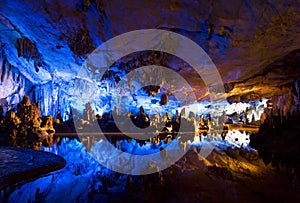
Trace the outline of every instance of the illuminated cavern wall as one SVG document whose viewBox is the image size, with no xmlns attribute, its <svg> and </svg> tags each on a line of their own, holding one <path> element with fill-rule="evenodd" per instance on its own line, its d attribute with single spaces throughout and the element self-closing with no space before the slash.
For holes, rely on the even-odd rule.
<svg viewBox="0 0 300 203">
<path fill-rule="evenodd" d="M 24 94 L 28 94 L 32 101 L 41 103 L 40 104 L 42 115 L 50 115 L 55 116 L 59 110 L 62 113 L 64 120 L 68 120 L 68 114 L 71 111 L 72 95 L 74 84 L 73 80 L 67 83 L 56 79 L 44 84 L 34 84 L 24 77 L 20 71 L 9 63 L 6 58 L 2 55 L 1 64 L 1 84 L 0 88 L 1 98 L 1 105 L 4 106 L 4 110 L 15 108 L 15 105 L 21 101 Z M 161 93 L 155 95 L 155 97 L 148 96 L 146 92 L 142 90 L 137 90 L 138 95 L 134 98 L 130 95 L 128 95 L 126 102 L 128 102 L 129 107 L 128 111 L 133 111 L 138 110 L 139 106 L 143 106 L 145 108 L 146 112 L 152 115 L 158 113 L 162 115 L 166 112 L 169 112 L 174 115 L 178 105 L 175 100 L 170 97 L 169 105 L 162 106 L 159 104 Z M 101 84 L 106 87 L 99 88 L 102 95 L 99 95 L 99 99 L 95 104 L 95 112 L 101 114 L 110 110 L 110 106 L 111 98 L 115 96 L 114 89 L 109 84 L 114 82 L 106 78 L 106 82 Z M 209 113 L 211 109 L 205 107 L 212 104 L 208 102 L 205 102 L 201 104 L 195 104 L 196 106 L 191 105 L 186 107 L 186 112 L 188 117 L 189 111 L 194 111 L 197 115 Z M 245 112 L 247 107 L 250 108 L 251 104 L 241 104 L 239 105 L 235 104 L 229 105 L 226 103 L 222 103 L 225 108 L 227 114 L 232 114 L 235 112 L 240 113 Z M 248 112 L 249 120 L 252 120 L 252 114 L 255 114 L 255 120 L 259 119 L 260 115 L 263 111 L 259 103 L 253 105 L 260 109 L 253 109 Z M 80 106 L 74 106 L 78 110 L 83 110 L 85 104 L 83 102 Z"/>
<path fill-rule="evenodd" d="M 62 114 L 64 120 L 68 119 L 68 113 L 70 113 L 70 94 L 64 90 L 62 86 L 67 84 L 56 83 L 48 82 L 49 83 L 33 86 L 32 89 L 28 91 L 28 95 L 32 98 L 32 101 L 36 101 L 40 102 L 40 106 L 42 114 L 43 115 L 49 115 L 56 116 L 58 111 Z"/>
<path fill-rule="evenodd" d="M 4 54 L 3 51 L 0 60 L 1 69 L 0 70 L 0 79 L 1 83 L 0 88 L 0 103 L 3 108 L 4 112 L 10 109 L 16 109 L 16 105 L 20 102 L 25 94 L 29 95 L 32 101 L 39 102 L 42 115 L 50 115 L 55 116 L 58 111 L 63 112 L 65 120 L 68 118 L 66 112 L 70 112 L 70 93 L 69 93 L 72 87 L 72 83 L 61 82 L 57 81 L 50 82 L 43 84 L 35 84 L 26 78 L 19 69 L 23 68 L 17 68 L 10 64 Z"/>
<path fill-rule="evenodd" d="M 1 105 L 4 106 L 4 112 L 5 110 L 16 107 L 14 106 L 21 101 L 24 94 L 28 94 L 33 102 L 39 102 L 42 114 L 55 116 L 59 110 L 62 113 L 64 120 L 68 120 L 68 115 L 71 110 L 72 100 L 72 96 L 74 85 L 74 79 L 67 82 L 54 77 L 53 80 L 44 84 L 34 84 L 23 75 L 19 70 L 19 69 L 11 65 L 6 58 L 4 53 L 2 53 L 1 62 L 1 84 L 0 88 L 1 100 Z M 128 102 L 128 111 L 133 111 L 141 106 L 145 108 L 146 112 L 151 115 L 158 113 L 162 115 L 166 112 L 169 112 L 174 115 L 175 111 L 178 107 L 175 100 L 171 97 L 168 105 L 163 106 L 159 105 L 161 93 L 158 94 L 153 97 L 147 95 L 145 91 L 139 90 L 134 98 L 130 95 L 128 95 L 126 102 Z M 292 88 L 286 87 L 283 94 L 272 99 L 273 105 L 273 111 L 276 116 L 279 112 L 280 113 L 286 116 L 287 112 L 294 111 L 299 107 L 299 81 L 297 80 L 292 86 Z M 262 113 L 266 105 L 266 99 L 262 102 L 242 103 L 234 103 L 230 105 L 226 102 L 222 104 L 227 114 L 230 115 L 236 112 L 239 114 L 246 112 L 249 121 L 255 120 L 259 120 Z M 113 78 L 106 78 L 106 82 L 101 83 L 99 98 L 94 107 L 95 111 L 100 114 L 111 110 L 110 102 L 114 96 L 114 83 Z M 205 107 L 212 104 L 208 102 L 201 102 L 201 104 L 197 104 L 197 107 L 187 106 L 187 116 L 190 111 L 194 111 L 197 115 L 210 113 L 210 109 Z M 82 111 L 84 107 L 85 103 L 83 103 L 78 106 L 74 106 L 77 110 Z M 115 70 L 111 67 L 111 71 Z"/>
<path fill-rule="evenodd" d="M 18 69 L 9 64 L 9 63 L 5 57 L 2 52 L 2 55 L 0 59 L 1 70 L 0 89 L 0 98 L 1 98 L 0 102 L 4 109 L 4 111 L 7 111 L 7 108 L 13 108 L 15 104 L 19 103 L 22 99 L 23 95 L 25 94 L 25 90 L 26 86 L 30 85 L 30 83 L 22 74 Z"/>
<path fill-rule="evenodd" d="M 69 119 L 68 114 L 71 110 L 72 97 L 72 93 L 74 85 L 74 81 L 66 82 L 57 79 L 44 84 L 34 84 L 24 77 L 18 69 L 9 64 L 5 56 L 2 56 L 1 63 L 1 84 L 0 88 L 1 100 L 1 105 L 4 106 L 4 112 L 5 110 L 16 107 L 14 106 L 21 101 L 24 94 L 28 94 L 33 102 L 39 102 L 42 114 L 55 116 L 58 111 L 62 113 L 64 120 Z M 145 108 L 146 112 L 152 115 L 158 113 L 162 115 L 166 112 L 169 112 L 174 115 L 175 111 L 178 107 L 175 100 L 171 98 L 169 104 L 165 106 L 159 105 L 159 102 L 161 94 L 158 94 L 154 97 L 148 96 L 143 90 L 137 91 L 139 95 L 135 97 L 135 102 L 130 94 L 127 98 L 127 101 L 129 105 L 128 111 L 138 110 L 138 107 L 142 105 Z M 299 105 L 299 81 L 297 80 L 293 88 L 286 88 L 287 92 L 278 97 L 273 98 L 273 111 L 276 116 L 280 112 L 285 115 L 288 112 L 296 110 Z M 240 114 L 246 112 L 249 121 L 255 120 L 259 120 L 262 113 L 266 105 L 266 99 L 262 102 L 242 103 L 234 103 L 230 105 L 226 102 L 222 104 L 227 114 L 230 115 L 236 113 Z M 99 100 L 95 104 L 95 112 L 101 114 L 110 110 L 110 100 L 114 95 L 113 87 L 99 88 L 102 92 L 102 96 L 99 96 Z M 187 116 L 190 111 L 194 111 L 197 115 L 210 113 L 210 109 L 206 107 L 212 104 L 208 102 L 202 102 L 201 104 L 197 104 L 197 107 L 187 106 Z M 76 109 L 83 110 L 85 104 L 83 102 L 80 106 L 75 106 Z M 102 85 L 107 86 L 114 81 L 107 81 L 106 83 L 102 83 Z"/>
<path fill-rule="evenodd" d="M 282 2 L 254 1 L 237 1 L 229 3 L 225 1 L 134 1 L 129 0 L 125 2 L 117 0 L 107 1 L 26 1 L 16 0 L 12 1 L 1 1 L 0 6 L 0 49 L 3 56 L 1 62 L 6 58 L 6 66 L 11 68 L 2 69 L 2 75 L 5 81 L 1 87 L 2 103 L 15 104 L 25 93 L 29 94 L 32 100 L 40 102 L 43 115 L 55 115 L 60 110 L 67 120 L 66 114 L 70 109 L 73 81 L 86 56 L 105 41 L 126 32 L 140 29 L 155 28 L 169 30 L 185 36 L 199 44 L 208 54 L 216 65 L 225 84 L 226 96 L 235 101 L 240 102 L 248 101 L 252 98 L 273 98 L 274 113 L 287 114 L 299 102 L 299 87 L 296 92 L 294 83 L 300 76 L 297 66 L 299 55 L 299 5 L 296 1 L 290 0 Z M 172 69 L 188 76 L 193 83 L 198 79 L 198 75 L 192 75 L 188 67 L 178 63 L 170 63 Z M 205 95 L 206 91 L 204 84 L 193 84 L 199 95 Z M 23 82 L 17 83 L 18 77 Z"/>
</svg>

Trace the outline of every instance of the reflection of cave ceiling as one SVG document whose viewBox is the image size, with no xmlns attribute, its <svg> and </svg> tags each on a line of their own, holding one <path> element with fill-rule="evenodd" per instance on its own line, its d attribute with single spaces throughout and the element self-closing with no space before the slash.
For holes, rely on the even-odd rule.
<svg viewBox="0 0 300 203">
<path fill-rule="evenodd" d="M 69 81 L 76 75 L 85 57 L 104 41 L 123 33 L 133 30 L 151 28 L 159 28 L 173 31 L 186 36 L 198 43 L 208 54 L 216 65 L 226 85 L 228 96 L 241 95 L 246 94 L 271 97 L 275 94 L 281 94 L 284 88 L 300 76 L 299 65 L 299 51 L 294 51 L 300 49 L 300 2 L 295 0 L 279 1 L 218 0 L 202 1 L 183 0 L 156 1 L 83 0 L 47 0 L 37 1 L 29 0 L 25 2 L 18 0 L 5 0 L 0 2 L 0 45 L 10 64 L 18 68 L 22 74 L 34 83 L 45 83 L 52 80 Z M 203 92 L 201 84 L 197 89 Z"/>
</svg>

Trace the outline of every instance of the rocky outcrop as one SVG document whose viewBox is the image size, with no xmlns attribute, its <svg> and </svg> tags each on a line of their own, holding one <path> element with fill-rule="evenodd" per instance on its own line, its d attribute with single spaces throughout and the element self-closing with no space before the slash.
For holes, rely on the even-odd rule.
<svg viewBox="0 0 300 203">
<path fill-rule="evenodd" d="M 14 146 L 29 148 L 38 149 L 42 146 L 51 147 L 53 143 L 53 137 L 55 130 L 53 126 L 53 122 L 59 123 L 58 119 L 53 119 L 52 116 L 45 116 L 41 117 L 38 103 L 32 103 L 27 95 L 24 96 L 21 102 L 17 104 L 17 114 L 11 108 L 3 117 L 3 110 L 2 113 L 0 123 L 0 130 L 1 134 L 0 138 L 1 142 L 1 145 Z"/>
</svg>

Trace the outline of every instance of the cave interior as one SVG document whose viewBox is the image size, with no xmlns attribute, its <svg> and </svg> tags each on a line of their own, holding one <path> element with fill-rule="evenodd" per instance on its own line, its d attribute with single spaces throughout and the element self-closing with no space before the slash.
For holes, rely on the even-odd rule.
<svg viewBox="0 0 300 203">
<path fill-rule="evenodd" d="M 0 148 L 1 159 L 0 170 L 0 202 L 137 202 L 300 202 L 300 2 L 293 0 L 278 1 L 240 0 L 211 0 L 207 1 L 187 0 L 122 1 L 118 0 L 49 0 L 37 1 L 5 0 L 0 2 Z"/>
</svg>

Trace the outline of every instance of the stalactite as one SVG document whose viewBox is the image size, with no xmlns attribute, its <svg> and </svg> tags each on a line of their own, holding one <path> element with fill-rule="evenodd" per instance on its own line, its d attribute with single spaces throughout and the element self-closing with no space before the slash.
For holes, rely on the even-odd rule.
<svg viewBox="0 0 300 203">
<path fill-rule="evenodd" d="M 56 84 L 53 76 L 51 83 L 51 88 L 49 83 L 34 85 L 27 79 L 26 79 L 18 69 L 10 65 L 3 50 L 4 45 L 0 43 L 0 50 L 1 56 L 0 60 L 1 64 L 0 77 L 1 85 L 0 83 L 1 104 L 6 104 L 5 111 L 14 108 L 14 104 L 20 101 L 25 93 L 30 95 L 30 98 L 35 102 L 40 102 L 40 107 L 42 115 L 56 115 L 59 110 L 62 114 L 65 119 L 70 111 L 70 96 L 68 92 L 68 87 L 61 88 L 62 84 Z M 25 36 L 22 36 L 16 40 L 16 46 L 18 57 L 22 57 L 28 61 L 33 61 L 35 71 L 38 72 L 40 67 L 44 67 L 48 68 L 48 65 L 43 61 L 35 43 Z M 94 49 L 94 45 L 86 29 L 75 32 L 74 37 L 69 38 L 68 43 L 72 44 L 73 52 L 77 55 L 83 56 Z"/>
<path fill-rule="evenodd" d="M 18 57 L 22 57 L 26 59 L 27 61 L 32 60 L 34 60 L 34 67 L 36 72 L 39 72 L 39 67 L 43 67 L 47 66 L 41 59 L 41 54 L 39 53 L 35 44 L 27 38 L 25 37 L 24 37 L 16 40 L 16 46 L 18 54 Z"/>
<path fill-rule="evenodd" d="M 72 51 L 76 56 L 81 57 L 85 57 L 85 55 L 91 53 L 95 48 L 94 44 L 87 30 L 82 29 L 77 32 L 73 33 L 70 38 L 67 39 L 69 46 Z"/>
<path fill-rule="evenodd" d="M 51 81 L 47 83 L 42 85 L 38 85 L 34 86 L 31 90 L 28 91 L 29 96 L 33 99 L 31 100 L 35 102 L 40 102 L 40 108 L 42 116 L 46 116 L 50 115 L 54 117 L 56 116 L 58 111 L 60 111 L 63 118 L 66 118 L 68 113 L 70 112 L 69 105 L 69 103 L 70 95 L 66 93 L 65 92 L 63 88 L 59 83 L 59 82 L 51 84 L 53 83 Z"/>
<path fill-rule="evenodd" d="M 37 49 L 35 44 L 28 39 L 29 38 L 24 37 L 22 38 L 17 39 L 16 43 L 16 47 L 18 52 L 18 57 L 23 57 L 29 61 L 29 59 L 36 59 L 40 58 L 40 54 Z"/>
<path fill-rule="evenodd" d="M 5 106 L 5 112 L 11 109 L 15 109 L 15 105 L 19 102 L 21 101 L 21 99 L 25 93 L 25 91 L 26 81 L 28 85 L 32 82 L 30 82 L 21 74 L 19 70 L 10 64 L 5 55 L 4 54 L 2 58 L 0 58 L 1 68 L 0 72 L 1 74 L 0 80 L 1 80 L 0 86 L 1 104 Z"/>
<path fill-rule="evenodd" d="M 5 76 L 6 74 L 5 75 L 6 69 L 6 63 L 7 59 L 6 58 L 2 61 L 1 72 L 1 83 L 5 82 L 4 81 Z"/>
</svg>

